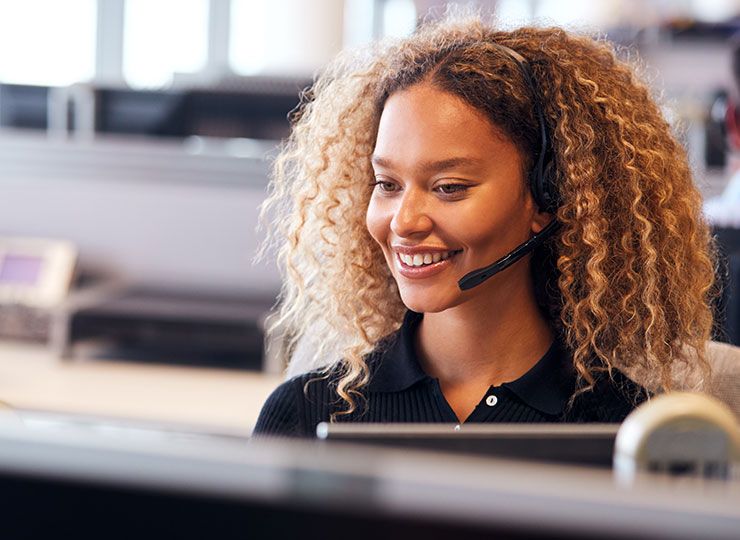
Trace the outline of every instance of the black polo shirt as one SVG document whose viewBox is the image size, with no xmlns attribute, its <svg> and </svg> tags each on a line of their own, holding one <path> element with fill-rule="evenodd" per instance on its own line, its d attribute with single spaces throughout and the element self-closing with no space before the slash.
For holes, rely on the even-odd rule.
<svg viewBox="0 0 740 540">
<path fill-rule="evenodd" d="M 598 376 L 594 389 L 578 395 L 570 405 L 569 401 L 576 389 L 576 378 L 570 355 L 557 339 L 542 358 L 519 379 L 489 388 L 465 423 L 510 422 L 620 422 L 644 397 L 640 387 L 616 371 Z M 408 311 L 399 331 L 386 338 L 367 359 L 370 375 L 370 382 L 363 390 L 364 400 L 358 401 L 358 409 L 349 415 L 340 415 L 335 420 L 341 422 L 401 422 L 460 423 L 442 393 L 438 380 L 427 375 L 419 364 L 414 346 L 414 335 L 424 315 Z M 345 409 L 345 404 L 335 392 L 336 376 L 311 372 L 294 378 L 280 385 L 267 400 L 260 414 L 254 433 L 303 437 L 314 437 L 317 423 L 329 421 L 331 414 Z"/>
</svg>

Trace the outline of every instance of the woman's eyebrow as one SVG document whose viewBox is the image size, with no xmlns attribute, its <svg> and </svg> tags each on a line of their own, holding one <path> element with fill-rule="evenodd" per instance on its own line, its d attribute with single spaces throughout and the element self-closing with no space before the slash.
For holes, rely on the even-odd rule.
<svg viewBox="0 0 740 540">
<path fill-rule="evenodd" d="M 425 162 L 417 166 L 419 170 L 426 173 L 439 171 L 462 166 L 479 166 L 484 160 L 472 157 L 454 157 L 454 158 Z M 373 154 L 371 158 L 371 164 L 391 169 L 394 168 L 394 163 L 390 160 L 377 155 Z"/>
</svg>

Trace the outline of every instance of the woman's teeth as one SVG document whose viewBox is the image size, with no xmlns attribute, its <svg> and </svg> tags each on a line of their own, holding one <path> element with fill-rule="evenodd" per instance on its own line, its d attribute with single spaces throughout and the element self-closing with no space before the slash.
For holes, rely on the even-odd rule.
<svg viewBox="0 0 740 540">
<path fill-rule="evenodd" d="M 455 254 L 455 251 L 449 251 L 441 253 L 438 252 L 433 254 L 429 253 L 425 254 L 416 254 L 412 255 L 399 253 L 399 257 L 403 263 L 408 266 L 417 267 L 423 266 L 439 262 L 440 260 L 444 260 Z"/>
</svg>

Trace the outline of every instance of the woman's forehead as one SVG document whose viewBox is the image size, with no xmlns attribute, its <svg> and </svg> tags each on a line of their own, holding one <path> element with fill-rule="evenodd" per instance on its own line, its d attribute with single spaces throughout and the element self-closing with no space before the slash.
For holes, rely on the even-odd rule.
<svg viewBox="0 0 740 540">
<path fill-rule="evenodd" d="M 501 128 L 493 124 L 483 112 L 477 109 L 458 96 L 427 83 L 420 83 L 393 93 L 387 100 L 380 117 L 374 155 L 376 164 L 382 164 L 402 151 L 407 152 L 411 149 L 436 154 L 434 161 L 452 159 L 458 159 L 458 165 L 467 164 L 474 165 L 475 161 L 502 144 L 513 144 Z"/>
</svg>

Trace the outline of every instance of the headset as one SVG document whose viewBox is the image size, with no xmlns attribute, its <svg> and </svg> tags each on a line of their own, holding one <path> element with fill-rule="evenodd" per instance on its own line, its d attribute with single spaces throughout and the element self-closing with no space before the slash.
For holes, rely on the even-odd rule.
<svg viewBox="0 0 740 540">
<path fill-rule="evenodd" d="M 517 52 L 503 45 L 491 43 L 494 48 L 510 58 L 519 68 L 531 95 L 534 112 L 538 124 L 540 143 L 540 149 L 538 153 L 536 162 L 530 174 L 530 188 L 534 201 L 542 211 L 553 213 L 557 210 L 559 199 L 555 182 L 555 177 L 554 159 L 547 128 L 532 69 L 528 61 Z M 550 223 L 534 236 L 492 264 L 469 273 L 458 281 L 458 285 L 461 290 L 467 290 L 481 284 L 489 278 L 505 269 L 539 246 L 548 238 L 554 234 L 560 225 L 554 218 Z"/>
</svg>

